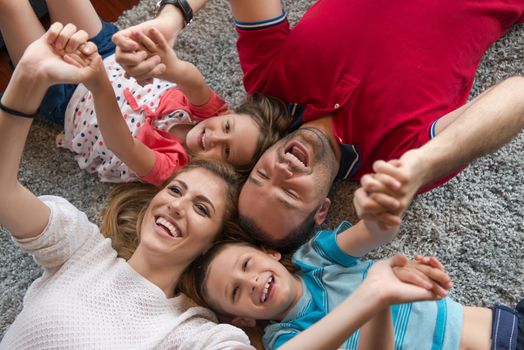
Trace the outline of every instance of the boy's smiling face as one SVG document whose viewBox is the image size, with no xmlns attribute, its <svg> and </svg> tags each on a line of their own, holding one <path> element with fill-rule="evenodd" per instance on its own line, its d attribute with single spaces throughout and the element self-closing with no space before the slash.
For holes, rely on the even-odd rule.
<svg viewBox="0 0 524 350">
<path fill-rule="evenodd" d="M 254 326 L 254 320 L 281 320 L 296 303 L 302 294 L 301 282 L 290 273 L 279 261 L 281 257 L 280 253 L 270 250 L 262 250 L 242 244 L 229 244 L 214 258 L 208 269 L 205 290 L 205 299 L 217 312 L 233 316 L 233 323 L 243 327 Z"/>
</svg>

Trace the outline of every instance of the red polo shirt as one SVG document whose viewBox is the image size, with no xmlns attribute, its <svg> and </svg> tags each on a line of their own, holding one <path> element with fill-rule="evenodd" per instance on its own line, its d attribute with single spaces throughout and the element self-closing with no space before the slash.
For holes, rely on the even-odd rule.
<svg viewBox="0 0 524 350">
<path fill-rule="evenodd" d="M 353 178 L 357 179 L 370 172 L 373 161 L 380 159 L 388 160 L 398 158 L 409 149 L 418 148 L 430 139 L 430 127 L 438 118 L 466 103 L 479 61 L 487 49 L 514 23 L 523 21 L 524 0 L 417 0 L 401 1 L 379 0 L 318 0 L 305 14 L 297 25 L 291 30 L 284 15 L 269 21 L 254 23 L 236 23 L 239 36 L 237 45 L 246 89 L 249 93 L 257 91 L 276 96 L 287 102 L 305 105 L 303 120 L 306 122 L 332 113 L 334 132 L 340 143 L 357 145 L 361 156 L 360 167 Z"/>
</svg>

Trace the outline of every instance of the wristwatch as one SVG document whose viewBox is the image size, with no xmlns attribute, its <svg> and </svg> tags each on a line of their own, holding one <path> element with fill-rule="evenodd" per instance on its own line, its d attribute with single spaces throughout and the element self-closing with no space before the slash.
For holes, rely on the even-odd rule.
<svg viewBox="0 0 524 350">
<path fill-rule="evenodd" d="M 164 5 L 169 4 L 173 5 L 179 9 L 182 13 L 185 23 L 187 26 L 192 20 L 193 16 L 193 12 L 191 7 L 187 1 L 188 0 L 159 0 L 156 5 L 156 14 L 158 15 L 164 6 Z"/>
</svg>

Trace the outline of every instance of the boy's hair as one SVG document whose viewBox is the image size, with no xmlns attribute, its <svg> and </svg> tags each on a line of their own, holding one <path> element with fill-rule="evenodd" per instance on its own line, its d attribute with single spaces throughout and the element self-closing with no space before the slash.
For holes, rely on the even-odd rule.
<svg viewBox="0 0 524 350">
<path fill-rule="evenodd" d="M 218 310 L 207 302 L 209 295 L 206 287 L 209 270 L 210 265 L 215 258 L 219 254 L 230 245 L 238 245 L 250 247 L 259 250 L 263 249 L 250 238 L 242 239 L 242 234 L 238 225 L 232 223 L 232 226 L 236 232 L 232 233 L 225 228 L 225 235 L 226 239 L 217 242 L 201 256 L 193 262 L 191 266 L 186 270 L 183 282 L 179 286 L 179 290 L 187 295 L 200 305 L 211 309 L 220 314 L 219 316 L 232 318 L 236 315 L 231 315 L 225 314 L 223 310 Z M 291 261 L 290 256 L 284 256 L 280 261 L 290 273 L 295 273 L 297 269 Z"/>
<path fill-rule="evenodd" d="M 291 125 L 292 119 L 288 111 L 286 104 L 278 98 L 258 93 L 254 93 L 246 96 L 244 103 L 234 109 L 234 113 L 247 115 L 251 117 L 260 129 L 260 134 L 254 156 L 249 164 L 236 169 L 240 172 L 245 175 L 251 170 L 264 152 L 272 145 L 287 134 L 289 126 Z"/>
<path fill-rule="evenodd" d="M 224 224 L 237 216 L 237 204 L 240 178 L 231 165 L 217 160 L 206 160 L 194 158 L 189 164 L 178 170 L 166 181 L 161 189 L 147 184 L 137 183 L 123 184 L 116 187 L 111 191 L 108 204 L 102 214 L 101 232 L 107 237 L 111 238 L 113 247 L 117 252 L 119 256 L 127 260 L 131 257 L 140 241 L 140 229 L 144 215 L 153 197 L 178 175 L 193 169 L 203 168 L 225 181 L 226 185 L 225 191 L 226 195 L 226 207 L 223 220 Z"/>
<path fill-rule="evenodd" d="M 259 244 L 266 246 L 272 249 L 277 250 L 283 253 L 291 253 L 297 249 L 311 238 L 317 227 L 315 220 L 315 216 L 318 209 L 316 209 L 311 212 L 301 224 L 288 233 L 282 238 L 278 240 L 272 240 L 268 238 L 269 235 L 264 231 L 251 219 L 243 215 L 239 215 L 239 224 L 245 231 L 250 232 L 252 239 Z"/>
</svg>

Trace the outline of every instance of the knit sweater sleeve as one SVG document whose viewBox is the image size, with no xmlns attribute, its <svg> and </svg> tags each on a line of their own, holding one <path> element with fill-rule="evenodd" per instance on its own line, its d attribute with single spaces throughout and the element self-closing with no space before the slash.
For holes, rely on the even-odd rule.
<svg viewBox="0 0 524 350">
<path fill-rule="evenodd" d="M 52 196 L 41 196 L 40 198 L 51 210 L 51 212 L 48 223 L 44 230 L 38 236 L 25 239 L 14 239 L 17 244 L 23 249 L 33 255 L 35 261 L 45 269 L 54 269 L 60 267 L 71 258 L 78 249 L 91 237 L 95 234 L 100 233 L 98 227 L 89 221 L 86 215 L 66 200 L 64 198 Z"/>
<path fill-rule="evenodd" d="M 216 319 L 213 313 L 208 309 L 197 306 L 193 306 L 184 313 L 185 319 L 159 347 L 161 349 L 166 349 L 191 350 L 196 349 L 219 350 L 233 349 L 237 350 L 256 350 L 250 344 L 248 336 L 240 329 L 231 325 L 216 323 Z"/>
</svg>

